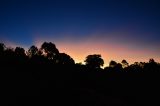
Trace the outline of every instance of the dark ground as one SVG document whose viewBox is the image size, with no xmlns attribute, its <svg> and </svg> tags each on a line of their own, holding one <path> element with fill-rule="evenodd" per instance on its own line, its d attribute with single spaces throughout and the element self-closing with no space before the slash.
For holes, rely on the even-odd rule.
<svg viewBox="0 0 160 106">
<path fill-rule="evenodd" d="M 1 84 L 2 89 L 4 102 L 6 106 L 41 106 L 39 105 L 46 106 L 54 105 L 56 106 L 60 105 L 83 106 L 147 106 L 145 105 L 160 106 L 160 86 L 159 88 L 160 75 L 158 72 L 154 73 L 140 72 L 106 72 L 105 70 L 97 71 L 89 69 L 86 72 L 86 68 L 81 68 L 77 66 L 64 66 L 66 65 L 59 66 L 47 65 L 43 66 L 39 65 L 35 66 L 29 65 L 14 66 L 10 65 L 11 66 L 1 66 L 1 76 L 2 86 Z"/>
</svg>

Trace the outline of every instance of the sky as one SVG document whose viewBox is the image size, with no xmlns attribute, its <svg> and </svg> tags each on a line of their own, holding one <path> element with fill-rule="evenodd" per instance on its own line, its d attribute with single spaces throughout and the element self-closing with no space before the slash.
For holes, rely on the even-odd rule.
<svg viewBox="0 0 160 106">
<path fill-rule="evenodd" d="M 54 43 L 60 52 L 64 52 L 68 54 L 77 62 L 83 62 L 86 56 L 92 54 L 100 54 L 104 60 L 106 66 L 112 59 L 120 63 L 124 58 L 130 63 L 138 62 L 142 61 L 147 62 L 150 58 L 154 58 L 158 62 L 160 62 L 160 1 L 158 0 L 0 0 L 0 41 L 11 47 L 20 46 L 28 49 L 31 45 L 35 45 L 39 47 L 45 41 Z"/>
</svg>

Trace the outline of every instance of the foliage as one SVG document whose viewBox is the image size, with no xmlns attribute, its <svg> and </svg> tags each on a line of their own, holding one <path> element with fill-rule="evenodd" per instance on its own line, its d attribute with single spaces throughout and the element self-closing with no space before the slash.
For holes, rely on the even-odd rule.
<svg viewBox="0 0 160 106">
<path fill-rule="evenodd" d="M 11 105 L 20 106 L 36 106 L 57 105 L 57 103 L 60 105 L 87 106 L 143 106 L 148 105 L 159 106 L 159 99 L 155 98 L 160 94 L 159 80 L 160 82 L 160 64 L 151 59 L 147 62 L 137 62 L 129 65 L 126 60 L 122 60 L 122 62 L 118 63 L 112 60 L 109 64 L 109 66 L 102 69 L 101 66 L 103 66 L 104 62 L 100 54 L 95 54 L 86 56 L 85 64 L 79 63 L 75 63 L 72 57 L 65 53 L 60 53 L 54 44 L 46 42 L 42 44 L 41 48 L 37 48 L 36 46 L 31 46 L 26 53 L 23 48 L 19 47 L 13 48 L 6 48 L 4 44 L 0 44 L 0 65 L 2 82 L 1 86 L 2 90 L 5 94 L 5 102 L 7 106 Z"/>
<path fill-rule="evenodd" d="M 103 66 L 104 62 L 102 58 L 101 59 L 101 55 L 97 54 L 92 54 L 94 55 L 88 55 L 86 58 L 85 62 L 87 66 L 95 68 L 101 68 L 99 67 Z"/>
</svg>

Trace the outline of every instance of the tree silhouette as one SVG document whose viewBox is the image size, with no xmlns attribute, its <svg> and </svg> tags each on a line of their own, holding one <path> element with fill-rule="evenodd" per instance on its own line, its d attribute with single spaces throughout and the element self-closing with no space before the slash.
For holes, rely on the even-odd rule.
<svg viewBox="0 0 160 106">
<path fill-rule="evenodd" d="M 5 45 L 2 43 L 0 43 L 0 61 L 3 61 L 4 57 L 4 55 Z"/>
<path fill-rule="evenodd" d="M 13 48 L 7 48 L 4 52 L 4 62 L 8 63 L 8 64 L 16 62 L 15 61 L 15 53 Z"/>
<path fill-rule="evenodd" d="M 3 52 L 5 48 L 5 45 L 2 43 L 0 43 L 0 52 Z"/>
<path fill-rule="evenodd" d="M 25 63 L 27 58 L 27 56 L 26 56 L 24 48 L 18 47 L 16 47 L 14 52 L 15 54 L 15 59 L 18 61 L 15 63 L 21 64 Z"/>
<path fill-rule="evenodd" d="M 126 60 L 122 60 L 121 64 L 122 62 L 122 67 L 125 68 L 129 66 L 129 64 Z"/>
<path fill-rule="evenodd" d="M 55 45 L 56 44 L 54 44 L 51 42 L 47 43 L 49 42 L 44 42 L 41 46 L 41 50 L 45 52 L 48 59 L 49 59 L 53 60 L 58 53 L 59 55 L 59 52 Z"/>
<path fill-rule="evenodd" d="M 5 58 L 4 56 L 5 46 L 3 43 L 0 43 L 0 61 L 2 64 Z"/>
<path fill-rule="evenodd" d="M 160 64 L 154 61 L 154 59 L 150 59 L 149 62 L 137 62 L 129 65 L 126 60 L 122 60 L 122 62 L 118 63 L 112 60 L 109 64 L 110 67 L 100 68 L 105 63 L 99 54 L 88 55 L 85 60 L 85 64 L 79 63 L 75 63 L 73 59 L 69 55 L 65 53 L 59 53 L 57 47 L 52 43 L 44 43 L 40 50 L 35 46 L 31 46 L 28 51 L 26 56 L 25 51 L 22 47 L 17 47 L 14 49 L 5 47 L 5 45 L 0 43 L 0 50 L 2 54 L 0 60 L 0 67 L 2 74 L 2 79 L 4 83 L 1 88 L 8 93 L 7 96 L 6 103 L 16 105 L 28 105 L 32 104 L 34 105 L 47 105 L 53 104 L 53 100 L 62 101 L 72 101 L 67 103 L 72 105 L 84 106 L 85 104 L 89 105 L 93 105 L 95 104 L 99 106 L 105 105 L 120 106 L 128 106 L 133 105 L 137 106 L 149 104 L 147 101 L 151 101 L 151 105 L 159 106 L 159 99 L 155 97 L 160 95 L 160 88 L 158 84 L 160 80 Z M 41 99 L 45 103 L 41 104 Z M 11 100 L 13 96 L 16 99 Z M 39 95 L 39 92 L 44 95 Z M 71 97 L 67 98 L 69 94 Z M 84 101 L 81 100 L 84 98 Z M 122 68 L 122 64 L 124 68 Z"/>
<path fill-rule="evenodd" d="M 111 60 L 109 64 L 109 67 L 115 67 L 117 64 L 117 62 L 112 60 Z"/>
<path fill-rule="evenodd" d="M 108 69 L 107 67 L 104 69 L 110 72 L 117 73 L 118 71 L 118 73 L 122 72 L 123 68 L 122 69 L 122 64 L 118 63 L 115 61 L 111 60 L 109 64 L 109 65 Z"/>
<path fill-rule="evenodd" d="M 56 59 L 56 63 L 61 64 L 75 64 L 74 60 L 68 55 L 64 53 L 59 53 Z"/>
<path fill-rule="evenodd" d="M 160 67 L 158 67 L 158 63 L 154 61 L 156 60 L 152 59 L 149 59 L 149 62 L 144 65 L 144 68 L 146 72 L 160 72 Z"/>
<path fill-rule="evenodd" d="M 39 54 L 37 53 L 39 52 L 37 47 L 33 45 L 28 49 L 27 55 L 28 54 L 29 57 L 33 57 Z"/>
<path fill-rule="evenodd" d="M 18 56 L 25 56 L 25 52 L 24 48 L 18 47 L 16 47 L 15 50 L 15 54 Z"/>
<path fill-rule="evenodd" d="M 101 55 L 97 54 L 92 54 L 94 55 L 89 55 L 87 56 L 85 61 L 84 61 L 88 67 L 95 68 L 100 68 L 102 65 L 103 67 L 104 61 L 101 57 Z"/>
<path fill-rule="evenodd" d="M 154 59 L 149 59 L 149 63 L 156 63 Z"/>
</svg>

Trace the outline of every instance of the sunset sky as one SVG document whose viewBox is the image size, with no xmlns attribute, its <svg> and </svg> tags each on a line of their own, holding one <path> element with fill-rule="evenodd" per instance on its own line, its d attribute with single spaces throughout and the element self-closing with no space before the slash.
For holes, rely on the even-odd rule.
<svg viewBox="0 0 160 106">
<path fill-rule="evenodd" d="M 60 52 L 64 52 L 68 54 L 77 62 L 83 62 L 86 56 L 90 54 L 101 54 L 103 59 L 105 60 L 105 65 L 107 65 L 109 61 L 114 60 L 120 63 L 122 59 L 126 59 L 130 63 L 137 61 L 147 61 L 151 58 L 153 58 L 158 62 L 160 62 L 160 0 L 0 0 L 0 41 L 11 47 L 20 46 L 24 47 L 26 49 L 33 45 L 40 46 L 44 41 L 51 42 L 55 43 Z"/>
</svg>

